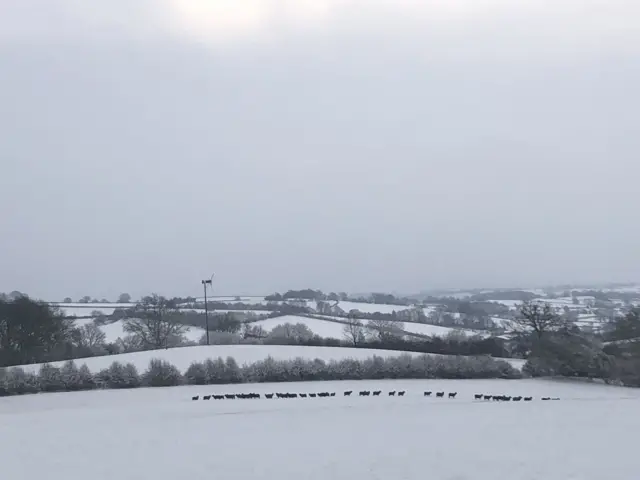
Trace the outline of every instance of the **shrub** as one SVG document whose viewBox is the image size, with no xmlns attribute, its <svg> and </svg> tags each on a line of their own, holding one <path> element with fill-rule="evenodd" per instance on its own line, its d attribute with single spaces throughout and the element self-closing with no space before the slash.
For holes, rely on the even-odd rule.
<svg viewBox="0 0 640 480">
<path fill-rule="evenodd" d="M 73 360 L 68 360 L 70 361 L 65 362 L 61 369 L 61 375 L 66 391 L 75 391 L 80 390 L 80 376 L 78 368 Z"/>
<path fill-rule="evenodd" d="M 67 389 L 61 373 L 60 369 L 49 364 L 43 364 L 40 368 L 38 375 L 38 379 L 40 390 L 44 392 L 55 392 L 68 390 Z"/>
<path fill-rule="evenodd" d="M 226 366 L 224 361 L 220 356 L 216 360 L 208 359 L 205 361 L 206 377 L 206 384 L 225 384 L 225 374 Z"/>
<path fill-rule="evenodd" d="M 113 389 L 132 388 L 140 386 L 141 382 L 135 365 L 130 363 L 123 365 L 117 361 L 112 363 L 112 365 L 98 373 L 97 378 L 97 382 L 100 387 Z"/>
<path fill-rule="evenodd" d="M 36 393 L 39 389 L 37 376 L 30 372 L 25 372 L 21 367 L 15 367 L 10 369 L 6 372 L 5 385 L 6 390 L 9 395 L 17 395 L 29 393 Z"/>
<path fill-rule="evenodd" d="M 86 364 L 83 364 L 78 371 L 78 386 L 80 390 L 90 390 L 98 387 L 97 386 L 94 376 L 90 371 Z"/>
<path fill-rule="evenodd" d="M 234 358 L 229 356 L 226 360 L 225 365 L 225 373 L 224 377 L 225 383 L 241 383 L 243 380 L 243 376 L 240 368 Z"/>
<path fill-rule="evenodd" d="M 207 369 L 204 363 L 198 362 L 193 362 L 189 367 L 185 373 L 185 381 L 190 385 L 205 385 L 207 382 Z"/>
<path fill-rule="evenodd" d="M 173 365 L 166 361 L 159 359 L 152 359 L 148 368 L 143 377 L 143 385 L 151 387 L 157 387 L 176 386 L 182 384 L 182 376 L 179 370 Z"/>
<path fill-rule="evenodd" d="M 135 388 L 141 386 L 141 380 L 135 365 L 131 363 L 127 363 L 124 367 L 124 378 L 125 388 Z"/>
<path fill-rule="evenodd" d="M 0 368 L 0 397 L 6 396 L 10 394 L 9 393 L 6 387 L 6 376 L 7 376 L 5 368 Z"/>
<path fill-rule="evenodd" d="M 231 345 L 240 344 L 242 339 L 238 334 L 230 332 L 224 331 L 214 331 L 209 331 L 209 339 L 210 345 Z M 206 345 L 206 333 L 200 338 L 199 343 L 202 345 Z"/>
</svg>

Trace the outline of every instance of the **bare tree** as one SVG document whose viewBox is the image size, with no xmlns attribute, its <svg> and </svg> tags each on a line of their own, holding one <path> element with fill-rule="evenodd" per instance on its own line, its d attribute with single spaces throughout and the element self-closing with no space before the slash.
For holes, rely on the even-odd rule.
<svg viewBox="0 0 640 480">
<path fill-rule="evenodd" d="M 365 330 L 364 326 L 360 320 L 354 316 L 349 316 L 346 321 L 343 331 L 345 338 L 355 346 L 357 346 L 365 342 Z"/>
<path fill-rule="evenodd" d="M 539 339 L 543 338 L 547 333 L 554 332 L 567 325 L 567 319 L 557 314 L 549 303 L 542 304 L 535 302 L 526 302 L 521 305 L 519 314 L 513 319 L 512 323 L 513 333 L 519 334 L 532 333 Z"/>
<path fill-rule="evenodd" d="M 169 341 L 182 336 L 189 328 L 181 323 L 180 313 L 173 302 L 164 297 L 154 294 L 145 297 L 137 304 L 132 313 L 132 318 L 129 318 L 124 321 L 124 331 L 138 338 L 143 348 L 160 348 L 169 346 Z"/>
<path fill-rule="evenodd" d="M 299 323 L 295 324 L 285 323 L 284 324 L 278 325 L 272 329 L 268 336 L 272 338 L 293 339 L 296 343 L 300 343 L 307 341 L 313 337 L 313 333 L 306 324 Z"/>
<path fill-rule="evenodd" d="M 117 347 L 119 353 L 126 353 L 139 351 L 143 349 L 142 341 L 138 335 L 127 335 L 118 339 L 115 343 Z"/>
<path fill-rule="evenodd" d="M 251 338 L 263 338 L 267 336 L 267 334 L 262 326 L 258 325 L 253 325 L 250 323 L 244 323 L 242 330 L 242 336 L 244 339 Z"/>
<path fill-rule="evenodd" d="M 404 323 L 396 321 L 380 319 L 372 319 L 368 321 L 367 325 L 370 329 L 370 334 L 381 341 L 388 340 L 394 338 L 401 338 L 405 335 L 404 331 Z"/>
<path fill-rule="evenodd" d="M 84 347 L 93 350 L 103 347 L 106 340 L 106 335 L 98 326 L 93 323 L 90 323 L 78 328 L 78 346 Z"/>
</svg>

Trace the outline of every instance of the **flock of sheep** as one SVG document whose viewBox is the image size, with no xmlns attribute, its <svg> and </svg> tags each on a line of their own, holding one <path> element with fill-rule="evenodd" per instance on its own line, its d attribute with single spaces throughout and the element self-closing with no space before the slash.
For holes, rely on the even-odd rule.
<svg viewBox="0 0 640 480">
<path fill-rule="evenodd" d="M 319 393 L 277 393 L 263 394 L 266 399 L 316 398 L 335 397 L 336 392 L 321 392 Z M 256 393 L 237 394 L 216 394 L 192 397 L 193 401 L 201 400 L 248 399 L 258 399 L 262 398 L 260 394 Z M 533 400 L 532 396 L 525 397 L 521 396 L 474 394 L 474 400 L 511 401 L 517 402 L 522 401 L 528 402 Z M 358 393 L 359 396 L 381 396 L 382 390 L 375 391 L 363 390 Z M 387 396 L 405 396 L 406 391 L 389 391 Z M 452 399 L 456 398 L 458 392 L 448 392 L 447 398 Z M 435 398 L 445 398 L 445 392 L 435 392 Z M 556 397 L 542 397 L 541 400 L 545 401 L 552 400 L 561 400 Z M 431 397 L 434 392 L 430 391 L 424 391 L 424 397 Z M 347 397 L 352 395 L 353 391 L 344 391 L 343 396 Z"/>
</svg>

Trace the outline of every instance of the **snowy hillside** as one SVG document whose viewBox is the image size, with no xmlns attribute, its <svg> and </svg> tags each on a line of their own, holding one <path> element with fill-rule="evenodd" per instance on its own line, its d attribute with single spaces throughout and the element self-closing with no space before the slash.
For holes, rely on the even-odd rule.
<svg viewBox="0 0 640 480">
<path fill-rule="evenodd" d="M 387 358 L 401 355 L 405 353 L 412 355 L 422 355 L 418 353 L 358 348 L 330 347 L 255 345 L 232 345 L 216 346 L 212 345 L 174 348 L 86 358 L 74 360 L 78 365 L 86 364 L 90 370 L 95 372 L 107 367 L 115 361 L 126 363 L 133 363 L 140 371 L 144 371 L 148 366 L 151 359 L 160 358 L 170 362 L 183 372 L 188 368 L 191 363 L 196 361 L 200 362 L 212 358 L 232 356 L 241 365 L 245 363 L 251 363 L 265 359 L 270 356 L 277 360 L 283 360 L 301 358 L 310 360 L 319 359 L 326 361 L 350 358 L 357 359 L 366 359 L 375 355 Z M 517 368 L 521 368 L 525 361 L 514 359 L 503 359 Z M 25 365 L 26 370 L 35 372 L 39 369 L 39 365 Z M 53 365 L 60 366 L 65 362 L 54 362 Z"/>
<path fill-rule="evenodd" d="M 82 317 L 92 316 L 94 311 L 100 312 L 103 315 L 112 315 L 117 308 L 131 308 L 136 304 L 130 303 L 52 303 L 51 305 L 59 308 L 64 315 L 71 317 L 71 316 Z"/>
<path fill-rule="evenodd" d="M 341 301 L 336 305 L 348 314 L 352 310 L 357 310 L 365 314 L 380 312 L 378 313 L 390 314 L 394 312 L 398 312 L 409 309 L 411 307 L 399 305 L 375 304 L 354 302 L 348 301 Z"/>
<path fill-rule="evenodd" d="M 403 324 L 403 331 L 411 334 L 433 336 L 445 337 L 452 334 L 457 335 L 461 335 L 470 337 L 477 335 L 487 337 L 492 334 L 486 331 L 447 327 L 429 324 L 425 324 L 413 322 L 398 322 Z M 314 331 L 314 327 L 319 329 L 319 324 L 313 322 L 316 321 L 323 323 L 331 323 L 329 322 L 323 322 L 318 317 L 324 317 L 340 323 L 336 323 L 334 327 L 326 327 L 327 330 L 332 329 L 336 335 L 343 332 L 344 324 L 347 319 L 343 317 L 331 316 L 324 316 L 320 315 L 308 320 L 306 324 Z M 365 328 L 371 319 L 366 318 L 358 318 Z M 343 334 L 339 337 L 333 338 L 344 338 Z M 274 322 L 276 325 L 283 322 Z M 260 324 L 259 321 L 254 324 Z M 297 318 L 305 318 L 303 317 L 294 317 Z M 276 317 L 279 319 L 284 317 Z"/>
<path fill-rule="evenodd" d="M 485 331 L 457 328 L 446 327 L 435 325 L 410 322 L 404 322 L 404 331 L 411 333 L 415 333 L 423 335 L 445 337 L 452 334 L 455 335 L 460 335 L 469 337 L 478 335 L 476 336 L 487 337 L 492 335 L 489 332 Z"/>
<path fill-rule="evenodd" d="M 0 398 L 0 445 L 3 479 L 28 480 L 44 477 L 74 479 L 110 480 L 114 478 L 171 480 L 186 478 L 263 479 L 348 480 L 391 479 L 414 480 L 433 479 L 483 480 L 508 479 L 552 480 L 637 480 L 637 447 L 631 436 L 640 429 L 640 417 L 637 413 L 640 391 L 590 384 L 533 380 L 444 380 L 422 381 L 387 380 L 208 386 L 83 392 Z M 334 398 L 265 400 L 264 393 L 277 392 L 337 392 Z M 233 393 L 258 392 L 263 398 L 255 400 L 191 401 L 193 395 Z M 535 396 L 533 402 L 485 402 L 472 399 L 475 393 Z M 425 390 L 459 392 L 455 400 L 422 397 Z M 381 397 L 342 396 L 342 391 L 383 390 Z M 389 390 L 406 390 L 405 397 L 387 397 Z M 558 396 L 561 401 L 541 402 L 541 396 Z"/>
<path fill-rule="evenodd" d="M 111 343 L 116 342 L 119 338 L 123 338 L 128 335 L 124 330 L 124 320 L 119 320 L 115 322 L 99 325 L 99 328 L 106 334 L 105 343 Z M 188 327 L 188 328 L 184 335 L 187 341 L 198 342 L 205 333 L 205 330 L 197 327 Z M 79 326 L 92 320 L 83 319 L 81 320 L 76 320 L 74 325 Z"/>
<path fill-rule="evenodd" d="M 267 333 L 277 326 L 287 323 L 294 324 L 304 324 L 315 334 L 325 338 L 344 339 L 344 325 L 335 321 L 323 320 L 301 316 L 289 315 L 285 316 L 272 318 L 251 323 L 251 325 L 263 328 Z"/>
</svg>

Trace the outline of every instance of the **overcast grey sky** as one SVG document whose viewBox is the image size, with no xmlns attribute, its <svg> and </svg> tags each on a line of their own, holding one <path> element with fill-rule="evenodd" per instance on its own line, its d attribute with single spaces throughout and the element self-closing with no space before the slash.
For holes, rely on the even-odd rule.
<svg viewBox="0 0 640 480">
<path fill-rule="evenodd" d="M 311 287 L 329 290 L 414 292 L 435 287 L 499 286 L 640 279 L 639 177 L 640 171 L 640 4 L 635 0 L 254 0 L 1 0 L 0 5 L 0 199 L 3 225 L 0 237 L 0 291 L 20 290 L 51 300 L 84 295 L 113 297 L 124 290 L 136 295 L 154 291 L 172 295 L 199 294 L 199 280 L 215 272 L 217 293 L 261 294 L 283 289 Z"/>
</svg>

